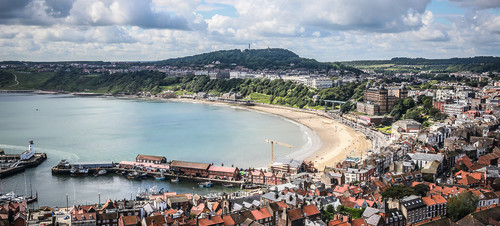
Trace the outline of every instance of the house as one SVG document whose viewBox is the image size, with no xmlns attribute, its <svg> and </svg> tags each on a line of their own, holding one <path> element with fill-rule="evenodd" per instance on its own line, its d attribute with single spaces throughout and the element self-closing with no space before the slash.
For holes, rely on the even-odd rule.
<svg viewBox="0 0 500 226">
<path fill-rule="evenodd" d="M 167 159 L 166 158 L 162 156 L 158 156 L 146 155 L 138 154 L 136 158 L 136 162 L 143 163 L 148 163 L 159 164 L 166 163 Z"/>
<path fill-rule="evenodd" d="M 142 226 L 162 226 L 167 223 L 166 222 L 164 215 L 159 214 L 157 215 L 145 217 L 142 220 Z"/>
<path fill-rule="evenodd" d="M 364 182 L 369 178 L 368 170 L 364 169 L 360 169 L 348 168 L 344 173 L 345 179 L 345 183 Z"/>
<path fill-rule="evenodd" d="M 436 161 L 442 164 L 444 156 L 440 154 L 436 154 L 420 153 L 409 153 L 408 155 L 413 163 L 415 164 L 417 168 L 422 168 L 429 162 Z"/>
<path fill-rule="evenodd" d="M 401 138 L 416 138 L 419 131 L 420 131 L 421 127 L 421 123 L 418 122 L 412 119 L 405 119 L 403 120 L 399 120 L 395 122 L 392 124 L 391 133 L 391 139 L 392 141 L 396 141 L 400 139 Z"/>
<path fill-rule="evenodd" d="M 269 212 L 267 208 L 260 208 L 258 207 L 257 209 L 250 211 L 251 215 L 251 219 L 263 225 L 270 225 L 272 221 L 272 216 L 270 212 Z"/>
<path fill-rule="evenodd" d="M 296 160 L 291 158 L 283 157 L 279 157 L 275 159 L 275 160 L 271 165 L 270 167 L 272 172 L 279 172 L 289 174 L 296 174 L 304 171 L 305 169 L 305 165 L 304 167 L 303 161 Z"/>
<path fill-rule="evenodd" d="M 321 219 L 321 214 L 316 206 L 311 204 L 312 205 L 307 205 L 302 207 L 302 211 L 303 211 L 305 217 L 313 221 L 315 221 Z"/>
<path fill-rule="evenodd" d="M 76 225 L 74 226 L 83 225 L 96 225 L 96 214 L 95 212 L 91 213 L 89 213 L 85 211 L 80 211 L 77 213 L 71 213 L 71 225 Z"/>
<path fill-rule="evenodd" d="M 433 217 L 436 216 L 445 216 L 447 213 L 447 200 L 445 199 L 440 195 L 431 194 L 430 197 L 431 198 L 433 199 L 436 204 L 434 209 L 435 209 Z"/>
<path fill-rule="evenodd" d="M 265 183 L 265 176 L 263 171 L 261 170 L 257 170 L 249 172 L 248 177 L 248 179 L 250 183 L 263 184 Z"/>
<path fill-rule="evenodd" d="M 287 222 L 289 222 L 285 225 L 290 226 L 301 226 L 305 224 L 305 218 L 302 209 L 298 208 L 297 209 L 293 209 L 286 212 Z"/>
<path fill-rule="evenodd" d="M 173 209 L 182 209 L 184 212 L 187 211 L 189 204 L 189 200 L 186 195 L 175 195 L 173 196 L 169 196 L 166 201 L 169 207 Z"/>
<path fill-rule="evenodd" d="M 130 216 L 122 216 L 119 218 L 118 225 L 121 226 L 140 226 L 141 224 L 140 218 L 138 216 L 132 215 Z"/>
<path fill-rule="evenodd" d="M 211 216 L 209 213 L 206 218 L 199 218 L 198 221 L 198 225 L 201 226 L 221 226 L 225 225 L 224 222 L 225 222 L 221 216 L 215 215 L 217 216 Z"/>
<path fill-rule="evenodd" d="M 424 201 L 419 197 L 414 195 L 410 195 L 398 200 L 389 200 L 388 203 L 390 208 L 396 208 L 400 210 L 405 218 L 406 218 L 407 222 L 413 224 L 424 220 L 427 218 L 426 205 Z"/>
</svg>

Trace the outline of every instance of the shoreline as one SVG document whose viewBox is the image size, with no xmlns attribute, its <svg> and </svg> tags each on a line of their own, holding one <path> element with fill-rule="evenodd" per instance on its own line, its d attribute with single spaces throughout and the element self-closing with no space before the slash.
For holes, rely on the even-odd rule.
<svg viewBox="0 0 500 226">
<path fill-rule="evenodd" d="M 222 106 L 232 106 L 252 111 L 275 115 L 291 122 L 301 127 L 307 137 L 308 141 L 301 149 L 291 153 L 286 157 L 313 162 L 315 167 L 319 171 L 323 171 L 325 166 L 331 167 L 335 164 L 343 160 L 348 155 L 362 157 L 371 147 L 371 142 L 360 132 L 355 131 L 354 129 L 338 122 L 319 111 L 311 111 L 282 106 L 263 104 L 258 103 L 253 106 L 236 105 L 224 102 L 195 99 L 169 98 L 169 99 L 150 97 L 127 96 L 114 97 L 118 99 L 144 100 L 168 102 L 171 101 L 176 102 L 195 103 L 208 104 Z M 343 136 L 346 132 L 348 136 Z"/>
<path fill-rule="evenodd" d="M 310 143 L 310 147 L 306 147 L 302 150 L 295 151 L 287 156 L 293 158 L 313 162 L 315 167 L 319 171 L 323 171 L 325 166 L 331 167 L 345 159 L 348 155 L 360 157 L 366 154 L 373 144 L 361 133 L 348 126 L 334 120 L 321 112 L 304 110 L 281 106 L 262 104 L 257 104 L 253 106 L 233 105 L 226 103 L 215 101 L 188 99 L 172 98 L 174 99 L 165 99 L 168 101 L 209 104 L 217 105 L 236 106 L 249 110 L 278 116 L 304 127 Z M 349 136 L 342 136 L 346 134 Z"/>
</svg>

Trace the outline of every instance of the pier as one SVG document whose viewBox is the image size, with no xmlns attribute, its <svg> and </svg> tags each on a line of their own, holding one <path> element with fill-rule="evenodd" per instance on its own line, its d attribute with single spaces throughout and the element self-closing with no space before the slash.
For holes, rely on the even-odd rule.
<svg viewBox="0 0 500 226">
<path fill-rule="evenodd" d="M 10 154 L 6 155 L 4 154 L 0 154 L 0 178 L 3 178 L 14 175 L 21 172 L 24 172 L 26 168 L 36 167 L 37 166 L 47 159 L 46 153 L 35 153 L 30 159 L 22 160 L 20 154 Z"/>
<path fill-rule="evenodd" d="M 2 150 L 0 150 L 0 178 L 2 178 L 16 174 L 24 171 L 26 168 L 35 167 L 37 166 L 47 159 L 46 153 L 35 153 L 34 148 L 34 144 L 32 140 L 29 143 L 29 148 L 25 151 L 20 154 L 7 154 Z"/>
<path fill-rule="evenodd" d="M 215 184 L 231 184 L 235 186 L 240 186 L 246 183 L 240 179 L 240 181 L 211 178 L 201 177 L 182 175 L 178 175 L 171 173 L 160 172 L 145 170 L 130 169 L 122 168 L 117 164 L 115 162 L 113 167 L 106 168 L 98 167 L 90 167 L 85 169 L 88 169 L 88 173 L 84 174 L 76 174 L 72 176 L 91 176 L 95 173 L 101 169 L 105 169 L 108 173 L 113 175 L 120 176 L 125 172 L 125 177 L 130 173 L 134 173 L 136 172 L 140 174 L 146 173 L 147 178 L 153 179 L 159 176 L 164 176 L 165 180 L 169 180 L 177 178 L 181 181 L 188 182 L 203 182 L 210 181 Z M 72 167 L 65 168 L 57 167 L 60 165 L 52 167 L 52 175 L 71 175 L 71 171 Z M 71 166 L 77 166 L 80 164 L 68 164 Z"/>
</svg>

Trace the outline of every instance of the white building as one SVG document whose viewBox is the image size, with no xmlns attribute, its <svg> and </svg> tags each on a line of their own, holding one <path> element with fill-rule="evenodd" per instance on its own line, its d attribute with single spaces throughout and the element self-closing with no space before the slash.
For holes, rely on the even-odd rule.
<svg viewBox="0 0 500 226">
<path fill-rule="evenodd" d="M 29 149 L 23 152 L 20 157 L 21 157 L 21 160 L 27 160 L 33 157 L 34 155 L 33 141 L 32 139 L 29 143 Z"/>
<path fill-rule="evenodd" d="M 428 162 L 437 161 L 440 163 L 444 162 L 443 161 L 444 156 L 440 154 L 436 154 L 418 153 L 409 153 L 408 155 L 414 163 L 418 168 L 423 168 Z"/>
<path fill-rule="evenodd" d="M 363 182 L 368 180 L 368 170 L 363 169 L 359 169 L 349 168 L 344 172 L 345 179 L 345 183 L 351 183 L 356 181 Z"/>
<path fill-rule="evenodd" d="M 310 85 L 307 85 L 314 88 L 319 89 L 331 88 L 333 85 L 333 84 L 332 80 L 328 77 L 320 77 L 316 78 L 312 78 L 311 80 L 312 80 Z"/>
</svg>

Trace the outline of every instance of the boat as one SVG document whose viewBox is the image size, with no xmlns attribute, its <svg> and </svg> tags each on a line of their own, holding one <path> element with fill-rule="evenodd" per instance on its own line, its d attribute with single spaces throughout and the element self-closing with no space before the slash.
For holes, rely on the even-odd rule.
<svg viewBox="0 0 500 226">
<path fill-rule="evenodd" d="M 89 170 L 80 166 L 79 168 L 72 168 L 70 171 L 70 172 L 72 176 L 83 175 L 88 174 Z"/>
<path fill-rule="evenodd" d="M 36 192 L 36 196 L 33 196 L 25 197 L 26 202 L 29 204 L 30 203 L 36 202 L 38 197 L 37 198 L 38 194 Z"/>
<path fill-rule="evenodd" d="M 107 171 L 105 169 L 101 169 L 97 171 L 96 172 L 94 175 L 95 176 L 102 176 L 107 174 Z"/>
<path fill-rule="evenodd" d="M 174 178 L 173 179 L 172 177 L 171 182 L 175 183 L 179 182 L 179 178 L 177 177 Z"/>
<path fill-rule="evenodd" d="M 139 174 L 133 179 L 139 180 L 144 179 L 146 179 L 148 176 L 147 172 L 143 172 L 145 173 Z"/>
<path fill-rule="evenodd" d="M 208 188 L 212 187 L 213 183 L 212 185 L 212 182 L 208 181 L 204 182 L 202 182 L 198 183 L 199 187 L 201 188 L 205 187 Z"/>
<path fill-rule="evenodd" d="M 234 184 L 226 183 L 228 184 L 223 184 L 223 186 L 227 188 L 231 188 L 234 187 Z"/>
<path fill-rule="evenodd" d="M 155 176 L 155 180 L 165 180 L 166 179 L 164 175 L 163 174 Z"/>
<path fill-rule="evenodd" d="M 134 171 L 127 174 L 127 176 L 128 179 L 135 179 L 136 177 L 137 175 L 138 177 L 138 172 Z"/>
<path fill-rule="evenodd" d="M 141 191 L 141 187 L 138 188 L 138 192 L 136 196 L 136 200 L 139 201 L 145 200 L 149 200 L 149 197 L 153 195 L 157 195 L 164 194 L 162 193 L 166 191 L 162 188 L 159 191 L 158 188 L 155 184 L 154 186 L 150 187 L 148 191 L 148 189 L 145 189 L 145 191 Z"/>
</svg>

